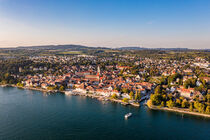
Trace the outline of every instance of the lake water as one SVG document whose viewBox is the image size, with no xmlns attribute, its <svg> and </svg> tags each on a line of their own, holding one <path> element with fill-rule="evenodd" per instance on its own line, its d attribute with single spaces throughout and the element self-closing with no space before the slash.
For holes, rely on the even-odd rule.
<svg viewBox="0 0 210 140">
<path fill-rule="evenodd" d="M 210 119 L 194 116 L 177 114 L 177 113 L 150 110 L 143 106 L 137 108 L 129 106 L 125 106 L 115 103 L 107 102 L 105 104 L 98 100 L 85 97 L 73 96 L 66 96 L 63 94 L 44 94 L 38 91 L 25 90 L 11 87 L 0 88 L 0 139 L 4 139 L 13 140 L 17 139 L 24 140 L 43 140 L 48 139 L 53 140 L 57 139 L 61 140 L 65 139 L 92 140 L 94 139 L 99 140 L 118 140 L 143 139 L 141 140 L 150 139 L 160 140 L 167 139 L 190 139 L 188 140 L 199 139 L 203 140 L 210 138 Z M 127 120 L 124 119 L 124 115 L 129 112 L 133 112 L 133 116 Z"/>
</svg>

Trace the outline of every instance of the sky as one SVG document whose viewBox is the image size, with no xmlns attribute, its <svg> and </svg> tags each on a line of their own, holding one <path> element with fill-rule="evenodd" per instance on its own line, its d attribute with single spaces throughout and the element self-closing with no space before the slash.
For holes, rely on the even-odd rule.
<svg viewBox="0 0 210 140">
<path fill-rule="evenodd" d="M 210 0 L 0 0 L 0 47 L 13 47 L 22 46 L 45 45 L 72 44 L 106 47 L 119 47 L 136 46 L 150 48 L 175 48 L 210 49 Z"/>
</svg>

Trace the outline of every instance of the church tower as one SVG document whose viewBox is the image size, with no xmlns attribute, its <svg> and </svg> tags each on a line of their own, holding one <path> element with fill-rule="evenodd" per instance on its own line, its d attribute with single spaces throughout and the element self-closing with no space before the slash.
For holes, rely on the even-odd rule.
<svg viewBox="0 0 210 140">
<path fill-rule="evenodd" d="M 98 76 L 101 75 L 100 67 L 98 65 L 97 70 L 97 74 Z"/>
</svg>

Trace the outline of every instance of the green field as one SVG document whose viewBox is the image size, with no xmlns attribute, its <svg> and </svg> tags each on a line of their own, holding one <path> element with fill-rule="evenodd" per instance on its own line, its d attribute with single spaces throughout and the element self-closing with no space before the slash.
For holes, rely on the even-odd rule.
<svg viewBox="0 0 210 140">
<path fill-rule="evenodd" d="M 65 52 L 60 52 L 57 54 L 62 54 L 66 55 L 71 54 L 69 55 L 74 54 L 83 54 L 83 52 L 79 51 L 63 51 Z"/>
</svg>

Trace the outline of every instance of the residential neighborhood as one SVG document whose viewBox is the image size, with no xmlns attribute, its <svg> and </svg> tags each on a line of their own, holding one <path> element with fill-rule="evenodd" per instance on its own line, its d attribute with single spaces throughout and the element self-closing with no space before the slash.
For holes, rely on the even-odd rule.
<svg viewBox="0 0 210 140">
<path fill-rule="evenodd" d="M 155 91 L 159 88 L 161 96 L 170 96 L 170 99 L 175 103 L 180 97 L 188 101 L 188 106 L 198 98 L 200 101 L 204 101 L 209 95 L 210 91 L 209 87 L 210 81 L 209 74 L 210 70 L 209 63 L 207 60 L 197 57 L 194 59 L 187 59 L 179 61 L 177 60 L 157 59 L 137 57 L 131 57 L 127 55 L 116 57 L 103 57 L 84 55 L 75 55 L 71 56 L 36 56 L 30 57 L 26 60 L 31 62 L 26 66 L 19 66 L 16 74 L 11 74 L 12 77 L 18 79 L 17 85 L 20 87 L 37 89 L 49 92 L 61 91 L 67 94 L 72 93 L 76 93 L 80 95 L 84 95 L 98 96 L 117 99 L 123 102 L 130 103 L 134 102 L 138 104 L 144 100 L 148 100 L 151 95 L 155 95 Z M 169 99 L 164 97 L 158 100 L 164 100 L 161 106 L 166 106 Z M 209 109 L 209 106 L 204 107 Z"/>
</svg>

